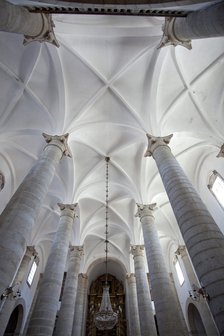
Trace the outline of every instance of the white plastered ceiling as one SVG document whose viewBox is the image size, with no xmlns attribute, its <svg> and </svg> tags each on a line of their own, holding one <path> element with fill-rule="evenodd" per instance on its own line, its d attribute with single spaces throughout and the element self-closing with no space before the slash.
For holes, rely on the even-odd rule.
<svg viewBox="0 0 224 336">
<path fill-rule="evenodd" d="M 156 136 L 174 134 L 170 144 L 172 151 L 209 208 L 220 227 L 224 230 L 222 220 L 223 212 L 207 188 L 207 178 L 210 171 L 215 169 L 224 176 L 224 160 L 215 158 L 224 139 L 224 38 L 193 41 L 192 51 L 179 47 L 169 47 L 158 50 L 163 19 L 150 18 L 54 15 L 55 32 L 60 45 L 59 49 L 47 44 L 32 43 L 23 47 L 23 37 L 15 34 L 0 33 L 0 101 L 0 168 L 5 174 L 6 184 L 0 195 L 1 201 L 0 206 L 2 210 L 45 146 L 41 133 L 58 134 L 69 133 L 69 145 L 73 155 L 72 159 L 63 158 L 58 168 L 35 228 L 30 244 L 37 244 L 48 251 L 59 221 L 57 202 L 73 203 L 78 201 L 80 215 L 74 226 L 74 236 L 70 238 L 73 245 L 85 244 L 84 272 L 98 259 L 101 264 L 104 255 L 105 197 L 105 156 L 110 156 L 109 179 L 110 212 L 109 221 L 109 237 L 110 243 L 109 258 L 120 261 L 126 271 L 133 271 L 129 250 L 130 244 L 143 244 L 143 239 L 139 219 L 134 217 L 136 210 L 135 202 L 146 204 L 156 202 L 158 207 L 155 213 L 156 221 L 163 248 L 167 255 L 171 243 L 182 243 L 181 236 L 153 159 L 144 157 L 147 141 L 145 134 L 150 133 Z M 102 271 L 99 266 L 98 273 Z"/>
</svg>

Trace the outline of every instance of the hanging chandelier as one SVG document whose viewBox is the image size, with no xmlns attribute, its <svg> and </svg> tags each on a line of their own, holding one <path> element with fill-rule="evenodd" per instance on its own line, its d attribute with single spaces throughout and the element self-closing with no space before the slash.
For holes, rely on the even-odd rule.
<svg viewBox="0 0 224 336">
<path fill-rule="evenodd" d="M 103 292 L 102 299 L 99 311 L 95 315 L 95 324 L 98 330 L 109 330 L 113 328 L 116 324 L 118 320 L 118 314 L 114 312 L 113 311 L 111 304 L 109 292 L 108 277 L 108 242 L 109 244 L 108 237 L 109 232 L 108 229 L 108 212 L 109 206 L 108 208 L 109 198 L 109 163 L 110 159 L 109 157 L 105 157 L 106 165 L 105 182 L 106 186 L 105 209 L 105 257 L 106 277 L 105 284 L 103 287 Z"/>
</svg>

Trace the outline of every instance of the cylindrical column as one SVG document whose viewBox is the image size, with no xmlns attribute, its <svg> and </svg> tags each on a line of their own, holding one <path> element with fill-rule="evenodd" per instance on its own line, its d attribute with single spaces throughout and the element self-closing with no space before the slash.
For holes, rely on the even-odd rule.
<svg viewBox="0 0 224 336">
<path fill-rule="evenodd" d="M 71 336 L 72 332 L 74 315 L 75 305 L 77 292 L 78 278 L 80 267 L 81 258 L 83 254 L 83 247 L 79 246 L 70 247 L 69 263 L 68 267 L 67 276 L 65 282 L 62 299 L 61 305 L 54 335 L 57 336 Z"/>
<path fill-rule="evenodd" d="M 81 273 L 80 275 L 79 273 L 78 286 L 78 290 L 77 292 L 78 294 L 76 298 L 75 312 L 74 315 L 73 327 L 72 336 L 80 336 L 82 335 L 83 323 L 85 304 L 87 294 L 87 290 L 88 278 L 86 274 Z"/>
<path fill-rule="evenodd" d="M 195 39 L 224 36 L 224 3 L 222 2 L 216 4 L 197 11 L 193 11 L 192 13 L 188 14 L 186 18 L 175 18 L 173 25 L 173 33 L 176 38 L 181 41 Z"/>
<path fill-rule="evenodd" d="M 174 295 L 170 281 L 170 278 L 166 267 L 158 234 L 155 224 L 155 219 L 153 215 L 153 210 L 156 204 L 144 205 L 137 204 L 138 208 L 136 216 L 139 217 L 142 224 L 143 235 L 144 239 L 150 279 L 152 295 L 154 301 L 159 331 L 161 336 L 172 336 L 187 335 L 188 333 L 186 328 L 184 328 L 179 312 L 176 299 Z"/>
<path fill-rule="evenodd" d="M 139 317 L 138 307 L 137 296 L 136 281 L 135 274 L 131 273 L 126 276 L 128 287 L 129 312 L 130 316 L 129 315 L 130 325 L 130 335 L 141 336 L 140 326 Z"/>
<path fill-rule="evenodd" d="M 141 336 L 156 336 L 157 334 L 154 317 L 151 301 L 151 297 L 147 278 L 145 270 L 144 259 L 144 246 L 140 245 L 136 245 L 131 247 L 131 251 L 133 255 L 135 270 L 136 281 L 137 293 L 138 304 L 139 316 L 140 322 Z"/>
<path fill-rule="evenodd" d="M 70 155 L 67 143 L 68 134 L 61 136 L 51 136 L 43 134 L 47 144 L 40 158 L 33 167 L 23 181 L 5 208 L 0 217 L 0 295 L 3 293 L 5 289 L 11 285 L 30 238 L 36 218 L 48 191 L 49 186 L 54 176 L 56 167 L 63 155 Z"/>
<path fill-rule="evenodd" d="M 172 154 L 168 144 L 172 136 L 162 137 L 155 137 L 147 135 L 149 142 L 148 148 L 145 156 L 152 156 L 155 160 L 165 188 L 175 215 L 191 259 L 200 282 L 204 287 L 210 298 L 209 305 L 220 333 L 220 335 L 224 335 L 224 241 L 224 236 L 206 208 L 196 191 L 193 187 L 175 158 Z"/>
<path fill-rule="evenodd" d="M 196 39 L 200 39 L 204 38 L 224 36 L 224 3 L 222 2 L 214 5 L 208 7 L 208 6 L 200 10 L 192 12 L 185 17 L 178 18 L 172 17 L 168 17 L 165 19 L 165 23 L 163 27 L 163 36 L 158 48 L 165 46 L 172 45 L 176 46 L 179 45 L 183 46 L 191 50 L 191 40 Z"/>
<path fill-rule="evenodd" d="M 0 0 L 0 31 L 12 32 L 14 33 L 23 34 L 25 37 L 25 42 L 37 41 L 42 42 L 48 42 L 52 43 L 58 47 L 58 43 L 55 37 L 53 30 L 54 25 L 52 20 L 51 15 L 43 13 L 31 13 L 25 8 L 21 6 L 15 5 L 3 0 Z"/>
<path fill-rule="evenodd" d="M 48 259 L 42 281 L 40 287 L 35 307 L 31 317 L 30 323 L 28 328 L 27 335 L 32 336 L 41 336 L 39 335 L 51 336 L 53 333 L 58 306 L 66 260 L 67 257 L 73 221 L 75 216 L 75 211 L 77 204 L 58 204 L 61 210 L 61 214 L 58 231 L 56 233 L 55 237 Z"/>
<path fill-rule="evenodd" d="M 15 304 L 15 298 L 17 298 L 19 293 L 20 286 L 24 279 L 25 274 L 26 274 L 32 257 L 36 256 L 37 254 L 34 247 L 32 246 L 28 246 L 25 254 L 22 260 L 15 278 L 13 283 L 11 287 L 11 291 L 9 295 L 4 298 L 3 299 L 1 304 L 0 313 L 0 336 L 4 335 L 6 327 L 12 311 Z"/>
</svg>

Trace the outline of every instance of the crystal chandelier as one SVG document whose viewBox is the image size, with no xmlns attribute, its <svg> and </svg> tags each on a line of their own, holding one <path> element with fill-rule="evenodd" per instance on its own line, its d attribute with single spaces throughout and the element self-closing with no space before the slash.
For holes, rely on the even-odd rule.
<svg viewBox="0 0 224 336">
<path fill-rule="evenodd" d="M 108 259 L 108 232 L 109 234 L 108 227 L 108 214 L 109 192 L 109 170 L 108 168 L 110 159 L 109 157 L 105 157 L 106 165 L 106 172 L 105 176 L 106 184 L 105 210 L 105 257 L 106 275 L 106 279 L 105 284 L 103 287 L 103 294 L 101 304 L 99 311 L 95 315 L 95 323 L 96 327 L 100 330 L 109 330 L 113 328 L 116 324 L 118 320 L 118 314 L 114 312 L 113 311 L 110 300 L 108 280 L 108 271 L 107 267 Z"/>
</svg>

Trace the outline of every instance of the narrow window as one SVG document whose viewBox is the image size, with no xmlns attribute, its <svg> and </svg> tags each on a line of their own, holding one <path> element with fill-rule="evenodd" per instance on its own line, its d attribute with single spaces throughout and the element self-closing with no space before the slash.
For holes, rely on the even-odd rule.
<svg viewBox="0 0 224 336">
<path fill-rule="evenodd" d="M 175 267 L 177 274 L 180 285 L 181 287 L 183 284 L 185 279 L 184 278 L 183 272 L 182 271 L 178 260 L 176 258 L 175 263 Z"/>
<path fill-rule="evenodd" d="M 216 171 L 215 170 L 210 174 L 208 187 L 209 189 L 217 200 L 220 205 L 224 208 L 224 181 L 220 174 Z"/>
<path fill-rule="evenodd" d="M 30 287 L 32 283 L 37 269 L 37 264 L 35 260 L 34 260 L 31 267 L 30 271 L 28 275 L 27 282 Z"/>
</svg>

